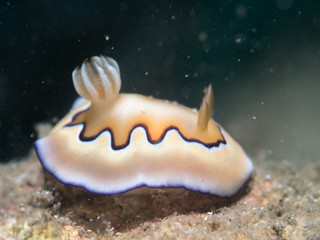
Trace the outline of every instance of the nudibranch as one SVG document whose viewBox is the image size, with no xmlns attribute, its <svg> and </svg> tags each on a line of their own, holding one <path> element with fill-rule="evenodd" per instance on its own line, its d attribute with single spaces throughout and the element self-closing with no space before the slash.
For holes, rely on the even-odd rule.
<svg viewBox="0 0 320 240">
<path fill-rule="evenodd" d="M 81 97 L 75 101 L 70 111 L 52 130 L 49 135 L 35 142 L 35 149 L 43 167 L 59 181 L 65 184 L 81 187 L 91 192 L 103 194 L 114 194 L 126 192 L 144 186 L 151 188 L 165 187 L 170 188 L 184 188 L 188 190 L 201 192 L 223 197 L 234 195 L 249 178 L 253 170 L 253 164 L 241 147 L 221 126 L 211 119 L 211 112 L 213 105 L 213 91 L 211 85 L 206 89 L 199 111 L 171 102 L 137 94 L 131 94 L 119 93 L 121 83 L 119 66 L 115 60 L 109 57 L 101 56 L 96 56 L 83 62 L 82 66 L 75 69 L 72 74 L 75 89 Z"/>
</svg>

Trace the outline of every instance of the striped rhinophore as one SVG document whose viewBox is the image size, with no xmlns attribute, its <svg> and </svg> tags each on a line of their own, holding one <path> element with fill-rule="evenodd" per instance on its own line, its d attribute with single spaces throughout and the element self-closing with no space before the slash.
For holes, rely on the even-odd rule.
<svg viewBox="0 0 320 240">
<path fill-rule="evenodd" d="M 79 95 L 88 100 L 93 102 L 98 101 L 107 101 L 111 100 L 117 96 L 120 90 L 121 85 L 120 72 L 119 67 L 116 61 L 109 57 L 101 56 L 99 57 L 95 56 L 89 60 L 85 60 L 80 68 L 78 67 L 72 72 L 73 81 L 75 88 Z"/>
</svg>

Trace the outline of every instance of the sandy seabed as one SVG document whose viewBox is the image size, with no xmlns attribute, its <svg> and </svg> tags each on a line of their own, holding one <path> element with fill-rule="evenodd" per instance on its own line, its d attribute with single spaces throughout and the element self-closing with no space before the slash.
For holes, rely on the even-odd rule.
<svg viewBox="0 0 320 240">
<path fill-rule="evenodd" d="M 205 194 L 186 191 L 179 194 L 171 194 L 161 188 L 144 195 L 129 195 L 123 194 L 111 196 L 103 196 L 93 194 L 56 183 L 51 177 L 45 174 L 33 150 L 29 155 L 23 160 L 0 165 L 0 239 L 176 239 L 320 239 L 320 162 L 307 163 L 303 168 L 285 161 L 278 162 L 267 160 L 267 154 L 263 151 L 252 158 L 255 165 L 255 171 L 250 181 L 232 198 L 219 198 Z"/>
</svg>

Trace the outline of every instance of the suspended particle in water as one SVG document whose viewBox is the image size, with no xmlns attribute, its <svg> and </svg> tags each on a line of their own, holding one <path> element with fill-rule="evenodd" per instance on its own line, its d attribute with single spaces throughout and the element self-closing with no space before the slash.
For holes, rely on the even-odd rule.
<svg viewBox="0 0 320 240">
<path fill-rule="evenodd" d="M 204 32 L 200 32 L 198 36 L 198 38 L 199 42 L 203 43 L 207 42 L 208 37 L 207 33 L 203 31 Z"/>
<path fill-rule="evenodd" d="M 246 17 L 247 15 L 247 7 L 244 5 L 241 4 L 237 6 L 235 10 L 236 17 L 239 19 L 242 19 Z"/>
</svg>

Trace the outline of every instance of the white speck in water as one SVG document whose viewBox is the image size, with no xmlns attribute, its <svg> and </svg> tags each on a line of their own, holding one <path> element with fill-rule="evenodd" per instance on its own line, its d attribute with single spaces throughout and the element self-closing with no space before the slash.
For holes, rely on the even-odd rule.
<svg viewBox="0 0 320 240">
<path fill-rule="evenodd" d="M 110 40 L 110 37 L 107 33 L 105 36 L 105 40 L 108 41 Z"/>
<path fill-rule="evenodd" d="M 188 78 L 189 76 L 189 74 L 185 74 L 185 78 Z"/>
<path fill-rule="evenodd" d="M 237 18 L 242 19 L 246 17 L 247 15 L 247 7 L 245 5 L 241 4 L 237 6 L 235 10 L 237 11 L 235 11 Z"/>
<path fill-rule="evenodd" d="M 203 31 L 204 32 L 200 32 L 198 36 L 198 38 L 199 42 L 204 43 L 207 41 L 208 37 L 207 33 Z"/>
<path fill-rule="evenodd" d="M 252 117 L 253 120 L 256 120 L 256 116 L 254 114 Z"/>
<path fill-rule="evenodd" d="M 242 42 L 240 37 L 239 37 L 235 39 L 235 43 L 241 44 L 240 43 Z"/>
<path fill-rule="evenodd" d="M 145 75 L 148 76 L 150 74 L 147 72 L 145 72 Z"/>
<path fill-rule="evenodd" d="M 241 34 L 237 34 L 234 39 L 235 43 L 239 44 L 243 44 L 245 41 L 245 35 L 240 33 Z"/>
</svg>

